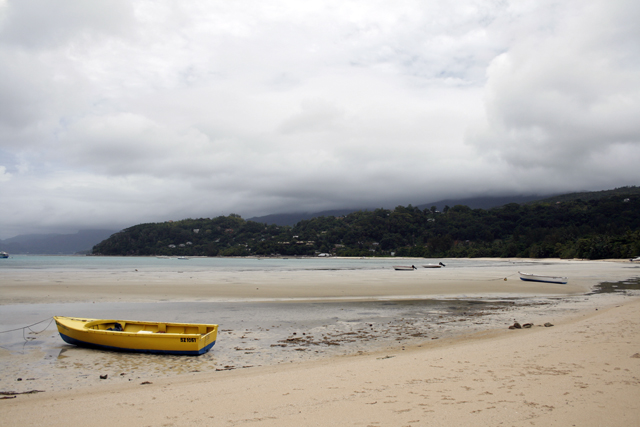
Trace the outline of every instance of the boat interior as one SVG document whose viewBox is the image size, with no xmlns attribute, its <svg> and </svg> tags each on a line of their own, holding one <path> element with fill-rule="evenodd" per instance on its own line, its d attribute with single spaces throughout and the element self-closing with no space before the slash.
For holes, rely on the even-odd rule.
<svg viewBox="0 0 640 427">
<path fill-rule="evenodd" d="M 87 323 L 85 326 L 86 329 L 119 331 L 131 333 L 158 333 L 181 334 L 195 334 L 204 335 L 216 330 L 214 325 L 187 325 L 160 323 L 150 323 L 118 321 L 105 321 L 101 320 Z"/>
</svg>

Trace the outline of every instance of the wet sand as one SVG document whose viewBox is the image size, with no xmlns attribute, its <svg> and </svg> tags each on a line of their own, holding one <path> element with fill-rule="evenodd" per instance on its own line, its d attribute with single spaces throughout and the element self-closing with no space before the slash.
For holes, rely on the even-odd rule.
<svg viewBox="0 0 640 427">
<path fill-rule="evenodd" d="M 118 271 L 85 271 L 79 272 L 23 270 L 9 272 L 0 279 L 0 304 L 47 303 L 61 301 L 69 302 L 150 301 L 209 301 L 289 299 L 308 300 L 347 298 L 352 299 L 397 298 L 456 295 L 567 295 L 587 292 L 596 281 L 634 275 L 627 269 L 636 267 L 630 263 L 545 260 L 499 260 L 499 264 L 487 268 L 433 269 L 419 268 L 414 271 L 396 271 L 390 268 L 374 270 L 253 271 L 199 271 L 193 272 L 176 270 L 171 272 L 137 269 Z M 571 276 L 570 282 L 562 286 L 551 284 L 519 281 L 518 270 L 548 275 Z M 425 260 L 397 260 L 398 264 L 418 265 Z"/>
<path fill-rule="evenodd" d="M 25 372 L 20 382 L 2 381 L 2 391 L 44 389 L 44 393 L 22 394 L 1 402 L 0 421 L 5 425 L 65 424 L 123 425 L 449 425 L 463 423 L 487 425 L 638 425 L 640 417 L 637 401 L 640 372 L 640 304 L 635 297 L 618 294 L 587 296 L 583 295 L 601 281 L 620 281 L 640 275 L 637 266 L 621 262 L 521 261 L 500 268 L 457 270 L 454 278 L 446 269 L 403 272 L 348 271 L 256 273 L 216 275 L 196 274 L 174 286 L 175 278 L 143 272 L 119 272 L 115 281 L 97 274 L 43 273 L 17 274 L 0 278 L 0 303 L 9 308 L 63 303 L 108 304 L 124 300 L 158 304 L 166 299 L 190 302 L 217 302 L 252 301 L 256 304 L 300 304 L 308 300 L 318 304 L 361 304 L 333 325 L 301 325 L 280 329 L 278 339 L 267 339 L 266 328 L 236 326 L 222 333 L 210 356 L 220 358 L 210 365 L 202 358 L 156 358 L 155 364 L 141 355 L 103 354 L 68 346 L 64 352 L 31 356 L 55 359 L 57 372 L 50 382 L 38 382 L 38 372 Z M 373 313 L 379 301 L 415 301 L 415 297 L 448 300 L 514 298 L 495 310 L 479 309 L 446 314 L 442 321 L 458 327 L 457 332 L 446 336 L 433 329 L 434 322 L 394 319 L 369 327 L 361 313 Z M 288 345 L 273 349 L 280 359 L 245 367 L 241 355 L 261 352 L 254 349 L 260 340 Z M 570 276 L 570 285 L 551 285 L 522 282 L 515 275 L 518 270 Z M 312 349 L 336 347 L 313 344 L 323 335 L 343 340 L 337 347 L 349 348 L 349 352 L 327 352 L 319 357 L 296 357 Z M 79 375 L 87 377 L 64 391 L 52 384 Z M 511 331 L 505 327 L 514 320 L 534 322 L 535 328 Z M 232 342 L 236 353 L 224 361 L 216 352 L 219 346 L 230 346 Z M 380 336 L 403 336 L 408 339 L 380 342 Z M 0 349 L 0 358 L 15 356 Z M 108 372 L 107 380 L 100 380 L 98 374 Z M 156 293 L 145 289 L 152 283 Z M 540 326 L 549 320 L 554 327 Z"/>
</svg>

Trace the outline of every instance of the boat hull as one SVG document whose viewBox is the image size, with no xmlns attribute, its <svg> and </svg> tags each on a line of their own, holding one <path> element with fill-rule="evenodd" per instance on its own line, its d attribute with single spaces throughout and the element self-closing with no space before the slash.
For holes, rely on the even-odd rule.
<svg viewBox="0 0 640 427">
<path fill-rule="evenodd" d="M 569 281 L 567 277 L 545 276 L 532 274 L 528 273 L 519 272 L 520 278 L 522 281 L 543 282 L 548 283 L 565 284 Z"/>
<path fill-rule="evenodd" d="M 218 325 L 126 321 L 70 318 L 66 317 L 54 317 L 61 337 L 64 341 L 70 344 L 85 347 L 116 351 L 161 354 L 186 355 L 200 355 L 209 351 L 216 343 Z M 123 331 L 109 330 L 116 324 L 123 325 Z"/>
<path fill-rule="evenodd" d="M 412 266 L 393 266 L 394 269 L 398 271 L 412 271 L 416 268 Z"/>
</svg>

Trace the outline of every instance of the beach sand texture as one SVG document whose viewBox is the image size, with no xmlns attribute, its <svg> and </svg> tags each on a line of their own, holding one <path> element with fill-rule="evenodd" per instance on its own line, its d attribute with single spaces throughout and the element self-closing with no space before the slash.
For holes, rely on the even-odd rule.
<svg viewBox="0 0 640 427">
<path fill-rule="evenodd" d="M 350 356 L 330 357 L 312 361 L 216 372 L 201 372 L 165 378 L 102 384 L 86 388 L 19 395 L 13 399 L 0 401 L 0 424 L 4 426 L 61 425 L 184 426 L 200 425 L 231 426 L 317 426 L 340 425 L 382 426 L 449 426 L 453 425 L 516 426 L 640 426 L 640 299 L 626 296 L 610 306 L 592 307 L 555 321 L 553 327 L 535 326 L 530 329 L 511 330 L 499 328 L 445 340 L 428 341 L 416 346 Z M 623 280 L 637 275 L 627 263 L 573 263 L 546 265 L 545 273 L 572 270 L 578 291 L 606 278 L 610 280 Z M 529 289 L 530 284 L 514 280 L 501 283 L 493 279 L 490 273 L 475 272 L 475 279 L 482 275 L 493 293 L 494 283 Z M 355 297 L 377 296 L 377 286 L 368 296 L 364 285 L 354 278 L 348 293 Z M 394 280 L 407 281 L 407 286 L 394 289 L 393 294 L 416 295 L 413 280 L 405 276 Z M 67 297 L 63 285 L 48 286 L 49 298 L 60 301 Z M 82 298 L 97 296 L 91 292 L 93 284 L 78 279 L 76 297 L 86 291 Z M 31 278 L 27 288 L 47 285 L 47 279 Z M 16 277 L 0 281 L 4 297 L 4 285 L 13 288 Z M 141 299 L 146 295 L 134 286 L 129 291 Z M 125 287 L 103 297 L 117 299 Z M 443 284 L 457 283 L 460 290 L 466 285 L 443 277 Z M 8 300 L 14 303 L 18 293 L 10 293 Z M 32 301 L 39 301 L 40 291 L 36 290 Z M 181 295 L 188 300 L 192 294 L 187 290 Z M 312 291 L 310 296 L 323 298 L 322 294 Z M 236 287 L 234 298 L 242 295 Z M 22 299 L 30 299 L 24 289 Z M 281 295 L 279 289 L 271 295 Z"/>
<path fill-rule="evenodd" d="M 2 424 L 6 426 L 52 425 L 137 426 L 155 425 L 176 426 L 203 425 L 325 426 L 331 425 L 396 426 L 506 425 L 513 426 L 640 426 L 640 302 L 634 302 L 588 314 L 565 324 L 470 337 L 441 346 L 327 360 L 312 363 L 223 372 L 212 375 L 201 374 L 156 380 L 151 384 L 140 383 L 23 396 L 2 403 Z"/>
</svg>

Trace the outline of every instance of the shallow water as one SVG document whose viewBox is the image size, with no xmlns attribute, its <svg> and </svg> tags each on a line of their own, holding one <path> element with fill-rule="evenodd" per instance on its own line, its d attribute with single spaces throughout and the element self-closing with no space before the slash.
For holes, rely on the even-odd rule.
<svg viewBox="0 0 640 427">
<path fill-rule="evenodd" d="M 430 259 L 419 260 L 413 259 L 406 260 L 394 258 L 332 258 L 328 257 L 302 258 L 191 258 L 184 260 L 173 258 L 168 259 L 153 257 L 111 257 L 71 256 L 21 255 L 12 255 L 11 257 L 0 262 L 0 272 L 4 270 L 29 270 L 76 271 L 107 270 L 122 270 L 129 271 L 136 269 L 143 271 L 157 271 L 161 272 L 178 270 L 187 272 L 210 271 L 284 271 L 307 270 L 361 270 L 390 269 L 394 265 L 410 265 L 415 264 L 419 268 L 422 264 L 435 263 L 439 261 Z M 445 268 L 454 269 L 476 267 L 493 267 L 507 263 L 509 261 L 447 259 Z M 528 265 L 525 261 L 518 265 Z"/>
<path fill-rule="evenodd" d="M 629 290 L 640 290 L 640 278 L 636 277 L 624 281 L 616 282 L 603 282 L 594 287 L 593 293 L 623 293 Z"/>
</svg>

